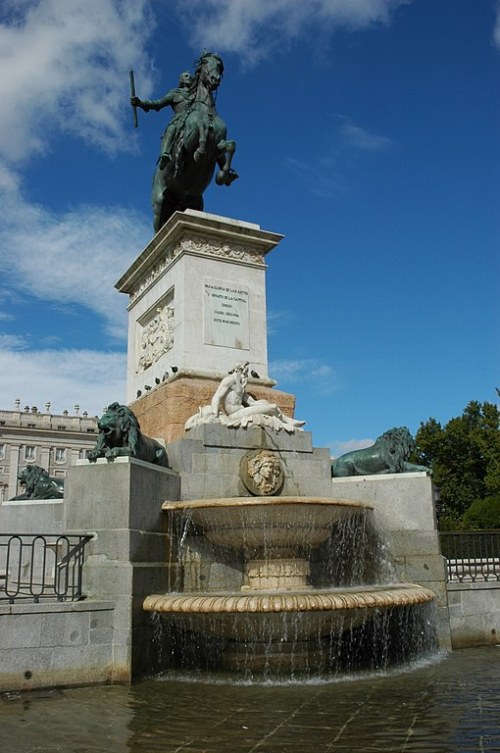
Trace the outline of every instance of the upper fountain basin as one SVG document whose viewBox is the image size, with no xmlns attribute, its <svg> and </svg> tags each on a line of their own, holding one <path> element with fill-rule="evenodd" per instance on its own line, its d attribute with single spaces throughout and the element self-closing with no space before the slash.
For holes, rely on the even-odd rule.
<svg viewBox="0 0 500 753">
<path fill-rule="evenodd" d="M 350 500 L 315 497 L 283 496 L 264 496 L 260 497 L 239 497 L 193 500 L 177 502 L 166 501 L 161 508 L 166 511 L 179 511 L 188 512 L 192 522 L 201 527 L 207 539 L 214 544 L 235 549 L 291 549 L 295 551 L 318 546 L 329 538 L 332 527 L 338 522 L 364 513 L 372 507 L 364 503 Z"/>
</svg>

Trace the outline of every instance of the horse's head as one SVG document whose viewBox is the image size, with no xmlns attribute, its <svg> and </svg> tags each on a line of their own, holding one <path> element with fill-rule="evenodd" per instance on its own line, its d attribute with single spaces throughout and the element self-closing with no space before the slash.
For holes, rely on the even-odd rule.
<svg viewBox="0 0 500 753">
<path fill-rule="evenodd" d="M 198 62 L 195 78 L 199 78 L 206 88 L 212 91 L 216 90 L 220 84 L 223 76 L 224 66 L 222 59 L 215 53 L 208 52 L 203 54 Z"/>
</svg>

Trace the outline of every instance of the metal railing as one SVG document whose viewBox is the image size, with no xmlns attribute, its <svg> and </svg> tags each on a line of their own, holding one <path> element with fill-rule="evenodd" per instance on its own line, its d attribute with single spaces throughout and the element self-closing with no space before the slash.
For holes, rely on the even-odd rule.
<svg viewBox="0 0 500 753">
<path fill-rule="evenodd" d="M 447 562 L 447 577 L 449 582 L 483 582 L 500 581 L 500 531 L 491 531 L 440 532 L 441 551 Z"/>
<path fill-rule="evenodd" d="M 0 534 L 0 602 L 14 603 L 20 600 L 38 602 L 42 600 L 77 601 L 84 598 L 82 590 L 82 571 L 86 544 L 92 539 L 92 535 L 36 534 L 17 534 Z"/>
</svg>

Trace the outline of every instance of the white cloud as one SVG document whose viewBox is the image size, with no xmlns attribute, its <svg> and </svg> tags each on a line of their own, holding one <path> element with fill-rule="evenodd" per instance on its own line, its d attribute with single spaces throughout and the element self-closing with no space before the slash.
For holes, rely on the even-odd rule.
<svg viewBox="0 0 500 753">
<path fill-rule="evenodd" d="M 268 336 L 272 336 L 279 332 L 282 326 L 287 324 L 292 318 L 292 313 L 288 310 L 276 311 L 278 310 L 267 310 L 267 332 Z"/>
<path fill-rule="evenodd" d="M 318 359 L 299 359 L 295 360 L 280 360 L 274 361 L 269 364 L 269 374 L 271 378 L 276 379 L 279 383 L 294 384 L 299 383 L 309 385 L 310 390 L 314 385 L 314 388 L 318 393 L 324 394 L 328 394 L 338 389 L 338 385 L 337 378 L 333 369 L 328 365 Z"/>
<path fill-rule="evenodd" d="M 307 160 L 291 156 L 285 158 L 285 165 L 300 178 L 301 184 L 307 187 L 315 195 L 323 199 L 333 198 L 346 193 L 349 189 L 348 183 L 344 177 L 346 173 L 346 167 L 350 164 L 353 155 L 362 152 L 367 154 L 385 151 L 393 146 L 393 141 L 388 137 L 374 133 L 361 126 L 352 123 L 345 115 L 335 114 L 333 118 L 335 123 L 334 131 L 329 134 L 328 143 L 321 148 L 317 147 L 316 152 L 309 150 Z"/>
<path fill-rule="evenodd" d="M 126 297 L 114 290 L 114 285 L 130 264 L 150 234 L 143 217 L 124 209 L 86 206 L 55 216 L 38 206 L 26 203 L 19 191 L 4 191 L 0 190 L 0 201 L 2 205 L 2 223 L 0 227 L 0 247 L 4 277 L 19 290 L 27 292 L 43 300 L 79 304 L 101 315 L 106 323 L 109 335 L 122 338 L 126 330 Z"/>
<path fill-rule="evenodd" d="M 407 4 L 412 0 L 309 0 L 305 2 L 296 0 L 219 0 L 178 0 L 179 12 L 191 30 L 193 45 L 197 47 L 208 45 L 221 51 L 237 52 L 250 62 L 255 62 L 285 42 L 300 36 L 306 29 L 321 32 L 341 27 L 355 30 L 379 23 L 387 23 L 393 10 L 402 5 Z"/>
<path fill-rule="evenodd" d="M 0 99 L 4 104 L 0 109 L 0 203 L 2 207 L 0 242 L 3 282 L 44 300 L 80 304 L 103 316 L 110 334 L 123 337 L 126 328 L 125 297 L 113 290 L 115 283 L 150 236 L 142 216 L 120 208 L 84 206 L 56 215 L 26 200 L 23 187 L 23 171 L 35 152 L 47 152 L 62 130 L 67 130 L 94 146 L 110 153 L 133 148 L 134 140 L 124 133 L 129 127 L 123 104 L 129 96 L 128 73 L 131 65 L 141 72 L 141 89 L 147 92 L 151 84 L 148 64 L 144 48 L 153 26 L 149 0 L 14 0 L 4 5 L 0 30 L 0 67 L 9 74 L 0 76 Z"/>
<path fill-rule="evenodd" d="M 353 439 L 341 441 L 331 441 L 330 446 L 332 457 L 337 458 L 346 453 L 355 450 L 366 448 L 374 444 L 375 440 L 367 438 L 365 439 Z"/>
<path fill-rule="evenodd" d="M 110 353 L 87 350 L 73 350 L 67 349 L 38 351 L 16 350 L 16 343 L 4 341 L 0 345 L 0 391 L 3 409 L 14 409 L 15 399 L 20 398 L 22 407 L 26 404 L 38 407 L 41 411 L 47 400 L 51 402 L 51 410 L 55 413 L 62 413 L 65 409 L 72 413 L 75 403 L 80 404 L 81 412 L 86 411 L 91 415 L 100 415 L 104 407 L 116 400 L 123 403 L 125 398 L 126 353 Z"/>
<path fill-rule="evenodd" d="M 26 337 L 25 339 L 22 335 L 10 334 L 0 334 L 0 350 L 5 349 L 22 349 L 27 347 Z M 0 315 L 0 319 L 6 319 L 13 318 L 7 315 Z"/>
<path fill-rule="evenodd" d="M 361 127 L 351 123 L 346 123 L 340 129 L 340 133 L 346 145 L 357 148 L 363 151 L 379 151 L 384 150 L 392 145 L 391 140 L 384 136 L 372 133 Z"/>
<path fill-rule="evenodd" d="M 493 35 L 493 39 L 496 46 L 500 49 L 500 2 L 497 2 L 496 15 L 496 20 Z"/>
<path fill-rule="evenodd" d="M 0 100 L 0 204 L 3 208 L 0 235 L 2 282 L 0 301 L 4 308 L 1 319 L 11 318 L 8 302 L 18 303 L 25 292 L 45 301 L 80 304 L 102 316 L 109 334 L 123 338 L 126 331 L 126 297 L 114 290 L 114 285 L 151 235 L 143 216 L 115 207 L 81 206 L 57 215 L 27 200 L 22 178 L 35 154 L 48 154 L 64 130 L 110 155 L 135 148 L 125 105 L 129 95 L 128 73 L 131 67 L 137 71 L 145 97 L 152 90 L 151 67 L 144 49 L 154 26 L 150 0 L 3 0 L 0 27 Z M 62 348 L 33 349 L 28 337 L 19 333 L 0 336 L 0 391 L 3 407 L 13 406 L 16 399 L 42 408 L 50 400 L 53 412 L 72 411 L 76 402 L 92 416 L 114 400 L 125 401 L 126 353 Z"/>
<path fill-rule="evenodd" d="M 143 50 L 153 26 L 149 0 L 34 0 L 23 2 L 15 1 L 6 6 L 0 28 L 0 102 L 0 157 L 9 162 L 16 162 L 48 149 L 59 129 L 66 129 L 109 153 L 131 148 L 132 140 L 125 138 L 124 100 L 128 97 L 128 73 L 130 66 L 140 70 L 142 91 L 150 90 L 151 81 Z"/>
</svg>

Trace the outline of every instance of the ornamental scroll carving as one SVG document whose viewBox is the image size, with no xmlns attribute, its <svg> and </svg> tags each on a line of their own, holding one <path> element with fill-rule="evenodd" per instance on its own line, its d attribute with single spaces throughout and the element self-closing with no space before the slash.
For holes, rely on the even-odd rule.
<svg viewBox="0 0 500 753">
<path fill-rule="evenodd" d="M 170 305 L 157 308 L 156 313 L 152 320 L 146 325 L 143 328 L 140 339 L 140 349 L 137 372 L 143 371 L 148 368 L 173 347 L 174 341 L 174 307 Z"/>
</svg>

